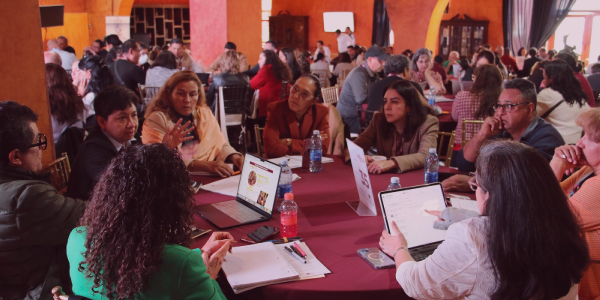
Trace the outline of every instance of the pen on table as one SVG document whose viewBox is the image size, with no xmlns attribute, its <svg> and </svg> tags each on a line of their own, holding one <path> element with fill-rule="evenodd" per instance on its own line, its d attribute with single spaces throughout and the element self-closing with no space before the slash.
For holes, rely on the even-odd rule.
<svg viewBox="0 0 600 300">
<path fill-rule="evenodd" d="M 291 250 L 299 256 L 303 258 L 304 259 L 306 258 L 304 257 L 303 256 L 297 249 L 293 244 L 292 244 L 288 246 Z"/>
<path fill-rule="evenodd" d="M 284 249 L 291 255 L 298 259 L 305 264 L 306 264 L 306 259 L 303 258 L 287 246 L 285 246 Z"/>
<path fill-rule="evenodd" d="M 241 173 L 241 171 L 236 171 L 232 174 L 235 175 L 237 175 Z"/>
<path fill-rule="evenodd" d="M 304 252 L 299 243 L 295 242 L 293 243 L 295 244 L 293 244 L 296 249 L 300 252 L 301 256 L 306 259 L 307 258 L 307 254 Z"/>
<path fill-rule="evenodd" d="M 293 241 L 302 241 L 302 238 L 298 236 L 299 237 L 285 238 L 276 240 L 272 240 L 266 241 L 264 242 L 270 242 L 275 244 L 279 244 L 286 243 Z"/>
</svg>

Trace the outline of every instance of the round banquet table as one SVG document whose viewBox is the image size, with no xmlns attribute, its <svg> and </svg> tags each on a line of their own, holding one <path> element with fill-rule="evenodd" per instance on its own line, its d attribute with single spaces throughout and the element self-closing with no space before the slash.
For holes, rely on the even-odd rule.
<svg viewBox="0 0 600 300">
<path fill-rule="evenodd" d="M 341 158 L 333 157 L 335 162 L 324 164 L 321 173 L 311 173 L 306 169 L 292 169 L 302 178 L 292 183 L 295 200 L 299 207 L 298 214 L 298 233 L 313 253 L 332 272 L 321 278 L 277 284 L 260 287 L 235 295 L 222 272 L 217 280 L 228 299 L 366 299 L 410 299 L 403 291 L 395 278 L 395 268 L 376 270 L 356 254 L 359 248 L 378 247 L 378 241 L 383 229 L 383 223 L 377 193 L 387 188 L 391 177 L 398 176 L 403 187 L 418 185 L 423 183 L 423 169 L 399 174 L 392 173 L 377 175 L 370 174 L 370 178 L 378 215 L 366 217 L 358 216 L 345 201 L 359 200 L 351 165 L 344 165 Z M 239 239 L 259 227 L 265 225 L 280 227 L 279 221 L 280 215 L 276 208 L 280 203 L 276 201 L 272 220 L 225 229 L 232 234 L 237 242 L 235 246 L 247 245 Z M 200 190 L 194 197 L 197 205 L 232 200 L 233 197 Z M 195 213 L 195 224 L 197 228 L 219 230 L 213 225 Z M 197 238 L 192 246 L 198 248 L 202 247 L 210 234 Z M 193 180 L 206 184 L 218 178 L 194 176 Z M 440 167 L 441 172 L 458 172 L 446 167 Z M 279 234 L 271 239 L 281 238 Z"/>
</svg>

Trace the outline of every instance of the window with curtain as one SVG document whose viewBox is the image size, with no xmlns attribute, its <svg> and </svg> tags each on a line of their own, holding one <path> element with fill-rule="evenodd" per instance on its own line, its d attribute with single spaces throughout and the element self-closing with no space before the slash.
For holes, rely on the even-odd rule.
<svg viewBox="0 0 600 300">
<path fill-rule="evenodd" d="M 262 13 L 261 17 L 262 17 L 261 21 L 262 29 L 261 35 L 262 45 L 264 48 L 264 44 L 269 40 L 270 31 L 269 30 L 269 17 L 271 16 L 272 4 L 272 0 L 261 0 L 261 7 Z"/>
<path fill-rule="evenodd" d="M 567 45 L 576 47 L 574 52 L 581 54 L 583 47 L 583 30 L 582 30 L 585 26 L 585 17 L 566 17 L 563 21 L 558 27 L 555 33 L 555 40 L 554 47 L 556 50 L 560 50 L 564 48 L 563 38 L 568 35 L 567 41 Z"/>
</svg>

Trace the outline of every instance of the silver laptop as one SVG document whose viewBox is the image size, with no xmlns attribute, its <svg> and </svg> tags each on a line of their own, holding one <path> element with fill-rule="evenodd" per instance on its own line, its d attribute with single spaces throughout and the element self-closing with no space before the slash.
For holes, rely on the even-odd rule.
<svg viewBox="0 0 600 300">
<path fill-rule="evenodd" d="M 394 220 L 407 240 L 409 252 L 416 261 L 422 260 L 432 254 L 445 238 L 446 230 L 433 229 L 434 222 L 438 220 L 436 217 L 425 212 L 425 209 L 430 210 L 442 210 L 446 208 L 446 204 L 444 194 L 440 183 L 435 183 L 431 184 L 421 185 L 390 191 L 383 191 L 378 194 L 386 230 L 391 234 L 390 224 Z"/>
<path fill-rule="evenodd" d="M 278 185 L 282 166 L 246 153 L 244 164 L 240 176 L 236 199 L 222 202 L 202 205 L 196 207 L 195 212 L 219 228 L 226 228 L 263 221 L 271 219 Z"/>
</svg>

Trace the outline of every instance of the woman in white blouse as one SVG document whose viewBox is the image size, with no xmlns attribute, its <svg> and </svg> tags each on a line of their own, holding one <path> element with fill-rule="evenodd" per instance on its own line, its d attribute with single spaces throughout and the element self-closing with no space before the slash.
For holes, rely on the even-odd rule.
<svg viewBox="0 0 600 300">
<path fill-rule="evenodd" d="M 322 87 L 325 88 L 330 86 L 330 82 L 329 80 L 332 76 L 331 72 L 329 68 L 329 63 L 326 62 L 323 53 L 318 53 L 314 62 L 310 66 L 310 72 L 318 77 Z"/>
<path fill-rule="evenodd" d="M 384 231 L 380 240 L 380 246 L 385 253 L 395 258 L 397 269 L 396 278 L 408 296 L 420 299 L 576 299 L 578 285 L 589 262 L 588 250 L 575 217 L 569 207 L 567 199 L 546 160 L 531 147 L 512 141 L 494 141 L 482 147 L 477 162 L 477 173 L 469 183 L 476 194 L 477 202 L 483 216 L 471 218 L 455 223 L 449 227 L 445 240 L 430 257 L 420 262 L 415 262 L 407 249 L 407 242 L 395 223 L 391 224 L 393 236 Z"/>
<path fill-rule="evenodd" d="M 567 144 L 574 144 L 582 137 L 582 127 L 578 126 L 575 121 L 579 115 L 589 109 L 587 102 L 587 96 L 583 90 L 579 81 L 574 75 L 569 66 L 565 61 L 559 60 L 555 60 L 546 63 L 543 72 L 543 84 L 546 88 L 542 90 L 538 93 L 536 110 L 538 115 L 543 118 L 557 129 Z"/>
</svg>

